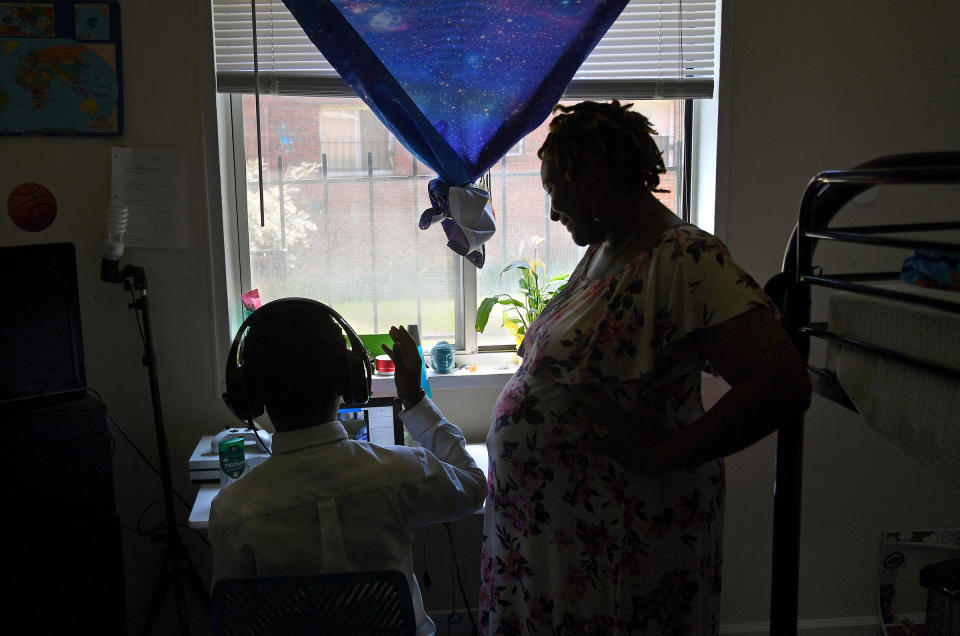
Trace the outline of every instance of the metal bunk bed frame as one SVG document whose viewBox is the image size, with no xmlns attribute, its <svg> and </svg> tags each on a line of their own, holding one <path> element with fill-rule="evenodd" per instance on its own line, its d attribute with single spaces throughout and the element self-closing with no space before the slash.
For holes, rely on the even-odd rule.
<svg viewBox="0 0 960 636">
<path fill-rule="evenodd" d="M 829 170 L 817 174 L 808 185 L 802 197 L 797 224 L 788 243 L 781 271 L 764 288 L 782 310 L 782 321 L 808 366 L 815 393 L 856 411 L 832 372 L 809 366 L 810 336 L 817 337 L 875 353 L 930 372 L 960 380 L 960 368 L 936 364 L 899 353 L 877 345 L 832 333 L 824 323 L 811 323 L 811 288 L 815 285 L 833 289 L 880 296 L 934 307 L 960 315 L 960 303 L 869 286 L 863 282 L 899 279 L 899 272 L 886 272 L 827 275 L 814 271 L 812 259 L 818 241 L 835 241 L 889 247 L 960 253 L 960 243 L 904 239 L 880 235 L 898 233 L 960 230 L 960 221 L 828 228 L 830 221 L 854 197 L 875 186 L 909 184 L 960 184 L 960 152 L 902 154 L 880 157 L 849 170 Z M 795 636 L 797 632 L 798 606 L 800 524 L 804 421 L 802 417 L 779 428 L 776 452 L 770 627 L 772 636 Z"/>
</svg>

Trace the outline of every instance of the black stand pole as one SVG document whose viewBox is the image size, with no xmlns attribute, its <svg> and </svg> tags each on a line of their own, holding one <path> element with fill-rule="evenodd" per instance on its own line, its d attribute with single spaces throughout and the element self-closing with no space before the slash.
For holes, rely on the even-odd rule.
<svg viewBox="0 0 960 636">
<path fill-rule="evenodd" d="M 802 484 L 803 438 L 803 415 L 778 430 L 775 475 L 773 542 L 771 584 L 770 629 L 771 636 L 797 636 L 798 606 L 800 529 L 800 508 Z"/>
<path fill-rule="evenodd" d="M 770 607 L 770 636 L 796 636 L 798 629 L 798 607 L 804 428 L 805 415 L 801 414 L 791 421 L 784 422 L 778 429 L 777 440 L 773 513 L 773 538 Z M 782 309 L 782 322 L 805 363 L 809 361 L 809 338 L 801 333 L 800 328 L 810 322 L 811 297 L 809 284 L 802 285 L 796 272 L 796 256 L 789 246 L 782 273 L 775 276 L 764 288 Z M 795 230 L 790 245 L 794 246 L 799 232 Z"/>
<path fill-rule="evenodd" d="M 206 588 L 179 535 L 174 506 L 168 442 L 165 431 L 159 389 L 156 357 L 153 347 L 145 271 L 141 268 L 126 266 L 111 282 L 117 282 L 116 277 L 121 279 L 126 290 L 134 289 L 138 297 L 127 306 L 140 314 L 143 333 L 144 355 L 142 361 L 148 372 L 162 483 L 166 518 L 166 531 L 155 533 L 152 539 L 165 544 L 161 567 L 142 633 L 149 634 L 171 584 L 173 588 L 174 601 L 181 634 L 190 634 L 184 591 L 184 576 L 189 581 L 198 597 L 209 613 L 210 607 L 210 598 Z"/>
</svg>

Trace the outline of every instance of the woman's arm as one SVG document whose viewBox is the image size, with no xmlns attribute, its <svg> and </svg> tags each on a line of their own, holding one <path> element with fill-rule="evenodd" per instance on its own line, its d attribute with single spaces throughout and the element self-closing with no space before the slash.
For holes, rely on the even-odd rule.
<svg viewBox="0 0 960 636">
<path fill-rule="evenodd" d="M 708 411 L 699 419 L 665 439 L 649 447 L 632 449 L 631 457 L 621 458 L 629 465 L 643 472 L 663 472 L 691 466 L 735 453 L 751 445 L 784 424 L 790 424 L 810 406 L 811 385 L 804 362 L 786 332 L 769 309 L 757 308 L 701 331 L 696 337 L 712 366 L 732 388 Z"/>
</svg>

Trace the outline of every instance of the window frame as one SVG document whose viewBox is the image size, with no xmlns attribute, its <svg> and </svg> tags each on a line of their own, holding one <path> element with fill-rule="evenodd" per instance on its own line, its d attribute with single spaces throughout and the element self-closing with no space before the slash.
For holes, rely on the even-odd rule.
<svg viewBox="0 0 960 636">
<path fill-rule="evenodd" d="M 242 134 L 242 123 L 235 124 L 237 131 L 231 130 L 230 101 L 229 85 L 250 93 L 253 85 L 245 73 L 226 73 L 222 79 L 217 69 L 214 16 L 210 4 L 197 3 L 197 20 L 200 28 L 196 31 L 199 63 L 212 71 L 201 75 L 199 91 L 208 98 L 201 100 L 203 164 L 207 207 L 207 238 L 210 246 L 212 334 L 212 352 L 214 359 L 212 386 L 216 400 L 224 392 L 223 370 L 231 342 L 244 317 L 239 297 L 244 290 L 240 281 L 244 265 L 237 239 L 238 218 L 246 222 L 246 196 L 242 197 L 243 215 L 237 215 L 236 192 L 245 192 L 245 176 L 242 171 L 240 186 L 236 183 L 234 135 Z M 716 21 L 713 71 L 707 94 L 697 96 L 698 88 L 679 89 L 679 95 L 696 97 L 686 102 L 684 137 L 689 160 L 683 170 L 686 183 L 684 203 L 681 208 L 691 221 L 720 237 L 726 234 L 725 179 L 724 165 L 717 152 L 727 138 L 728 120 L 719 104 L 729 82 L 719 82 L 720 58 L 730 52 L 730 39 L 721 37 L 731 13 L 722 1 L 717 0 L 715 13 Z M 478 373 L 467 375 L 455 374 L 431 377 L 434 388 L 452 388 L 501 387 L 511 371 L 493 370 L 516 357 L 512 354 L 485 352 L 471 355 L 458 354 L 458 363 L 480 364 Z M 676 91 L 675 82 L 657 81 L 653 94 L 634 80 L 574 80 L 568 88 L 564 99 L 602 98 L 609 93 L 632 99 L 647 99 Z M 305 85 L 315 94 L 342 95 L 347 89 L 341 79 L 311 78 Z M 477 298 L 476 276 L 462 286 L 454 300 L 457 324 L 463 322 L 464 295 Z M 392 394 L 392 380 L 379 378 L 374 383 L 374 394 Z M 277 76 L 277 83 L 261 74 L 261 87 L 265 92 L 273 86 L 285 87 L 286 77 Z M 476 351 L 476 333 L 472 328 L 466 330 L 466 344 Z M 237 75 L 241 81 L 231 83 L 230 75 Z M 294 87 L 304 84 L 294 81 Z"/>
<path fill-rule="evenodd" d="M 239 307 L 239 293 L 252 288 L 247 198 L 239 195 L 247 191 L 246 158 L 242 114 L 242 93 L 217 93 L 217 104 L 223 175 L 222 184 L 225 205 L 224 218 L 233 220 L 223 228 L 226 234 L 237 239 L 231 243 L 236 245 L 234 273 L 239 288 L 232 294 L 228 291 L 228 301 L 231 307 Z M 454 299 L 455 347 L 458 355 L 516 352 L 516 346 L 511 344 L 479 345 L 474 327 L 479 300 L 476 267 L 466 267 L 464 257 L 454 256 Z M 683 111 L 680 135 L 683 141 L 678 156 L 680 164 L 677 169 L 677 215 L 689 222 L 690 163 L 689 152 L 693 118 L 693 100 L 681 100 Z M 238 308 L 235 316 L 237 329 L 242 321 L 242 311 Z M 225 145 L 230 149 L 228 163 L 222 151 Z M 593 99 L 609 99 L 610 96 L 598 96 Z M 549 194 L 546 201 L 549 207 Z"/>
<path fill-rule="evenodd" d="M 229 306 L 238 308 L 231 314 L 231 327 L 239 327 L 242 317 L 239 300 L 241 292 L 252 287 L 247 199 L 245 195 L 247 189 L 246 158 L 243 129 L 242 93 L 217 93 L 217 114 L 221 151 L 222 187 L 224 206 L 224 238 L 235 236 L 236 242 L 226 240 L 226 244 L 235 243 L 232 260 L 227 253 L 228 270 L 232 268 L 236 282 L 228 293 Z M 474 266 L 466 267 L 463 256 L 454 256 L 454 311 L 455 345 L 458 355 L 516 352 L 516 346 L 511 344 L 491 345 L 479 345 L 476 331 L 473 327 L 476 321 L 478 301 L 477 270 Z M 677 171 L 677 214 L 685 221 L 690 221 L 690 149 L 693 132 L 693 99 L 681 100 L 683 109 L 681 134 L 682 144 Z M 610 96 L 598 96 L 593 99 L 610 99 Z"/>
</svg>

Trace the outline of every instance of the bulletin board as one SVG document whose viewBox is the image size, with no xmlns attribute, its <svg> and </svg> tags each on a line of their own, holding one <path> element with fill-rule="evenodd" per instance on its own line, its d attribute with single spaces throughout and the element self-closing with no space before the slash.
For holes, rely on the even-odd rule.
<svg viewBox="0 0 960 636">
<path fill-rule="evenodd" d="M 0 135 L 88 135 L 99 136 L 120 135 L 123 131 L 123 112 L 119 4 L 115 2 L 58 2 L 0 2 Z"/>
</svg>

